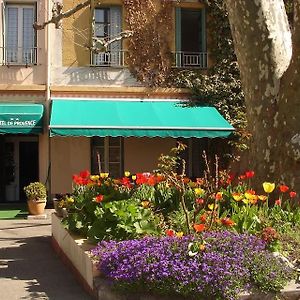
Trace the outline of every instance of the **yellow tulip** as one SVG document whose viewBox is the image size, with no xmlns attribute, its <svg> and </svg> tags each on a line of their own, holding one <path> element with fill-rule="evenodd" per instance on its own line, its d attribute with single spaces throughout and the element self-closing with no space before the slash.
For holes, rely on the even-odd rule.
<svg viewBox="0 0 300 300">
<path fill-rule="evenodd" d="M 252 196 L 249 200 L 251 204 L 256 204 L 258 200 L 258 196 L 256 195 L 252 195 Z"/>
<path fill-rule="evenodd" d="M 239 193 L 233 193 L 232 196 L 235 201 L 241 201 L 243 199 L 243 195 L 242 195 Z"/>
<path fill-rule="evenodd" d="M 125 171 L 124 173 L 125 177 L 129 177 L 130 176 L 130 172 L 129 171 Z"/>
<path fill-rule="evenodd" d="M 196 195 L 199 196 L 203 195 L 205 192 L 205 190 L 201 188 L 195 188 L 194 190 Z"/>
<path fill-rule="evenodd" d="M 132 180 L 136 181 L 134 180 L 136 180 L 136 175 L 132 175 Z"/>
<path fill-rule="evenodd" d="M 101 178 L 105 178 L 105 174 L 107 173 L 100 173 L 100 176 Z"/>
<path fill-rule="evenodd" d="M 99 179 L 99 175 L 91 175 L 90 178 L 92 181 L 97 181 Z"/>
<path fill-rule="evenodd" d="M 259 194 L 258 199 L 262 201 L 266 201 L 267 200 L 267 196 L 263 195 L 260 195 Z"/>
<path fill-rule="evenodd" d="M 217 203 L 215 207 L 214 203 L 211 204 L 209 204 L 208 207 L 211 211 L 212 210 L 217 209 L 218 205 Z"/>
<path fill-rule="evenodd" d="M 275 183 L 265 182 L 263 184 L 263 188 L 266 193 L 271 193 L 275 188 Z"/>
</svg>

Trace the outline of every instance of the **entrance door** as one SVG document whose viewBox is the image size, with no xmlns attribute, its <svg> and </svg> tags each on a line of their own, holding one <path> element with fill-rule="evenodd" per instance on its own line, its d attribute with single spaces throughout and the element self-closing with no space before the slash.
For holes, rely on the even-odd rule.
<svg viewBox="0 0 300 300">
<path fill-rule="evenodd" d="M 31 142 L 20 142 L 19 145 L 19 196 L 20 202 L 26 202 L 26 197 L 23 188 L 31 182 L 39 181 L 38 166 L 38 142 Z"/>
<path fill-rule="evenodd" d="M 0 203 L 5 201 L 5 155 L 4 146 L 5 148 L 4 141 L 4 136 L 2 135 L 0 135 Z"/>
<path fill-rule="evenodd" d="M 39 178 L 38 173 L 38 137 L 31 137 L 9 136 L 5 138 L 3 150 L 4 154 L 4 173 L 1 179 L 1 173 L 0 176 L 0 190 L 1 188 L 1 184 L 4 185 L 3 197 L 0 198 L 1 202 L 25 202 L 26 198 L 23 190 L 24 186 L 34 181 L 38 181 Z"/>
</svg>

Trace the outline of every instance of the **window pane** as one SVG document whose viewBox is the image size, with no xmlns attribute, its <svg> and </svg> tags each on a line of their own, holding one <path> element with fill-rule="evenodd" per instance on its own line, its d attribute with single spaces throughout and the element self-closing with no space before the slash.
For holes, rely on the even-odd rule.
<svg viewBox="0 0 300 300">
<path fill-rule="evenodd" d="M 95 146 L 103 146 L 104 148 L 104 138 L 102 137 L 93 137 L 92 140 L 92 145 Z"/>
<path fill-rule="evenodd" d="M 33 25 L 34 21 L 34 12 L 33 8 L 24 8 L 23 11 L 23 62 L 26 63 L 31 63 L 35 61 L 35 53 L 34 48 L 35 44 L 34 33 Z"/>
<path fill-rule="evenodd" d="M 201 52 L 201 10 L 197 11 L 188 9 L 182 9 L 181 12 L 181 43 L 182 51 L 191 52 Z"/>
<path fill-rule="evenodd" d="M 120 160 L 120 148 L 116 147 L 118 148 L 110 148 L 109 155 L 109 162 L 118 162 L 119 164 Z"/>
<path fill-rule="evenodd" d="M 105 22 L 105 10 L 103 9 L 95 9 L 95 22 Z"/>
<path fill-rule="evenodd" d="M 107 25 L 103 24 L 95 24 L 95 35 L 98 37 L 105 37 L 105 26 Z"/>
<path fill-rule="evenodd" d="M 6 21 L 6 33 L 7 31 L 6 38 L 6 43 L 7 47 L 17 47 L 18 45 L 18 9 L 13 7 L 9 7 L 7 8 Z"/>
<path fill-rule="evenodd" d="M 33 8 L 24 8 L 23 11 L 23 48 L 33 48 L 34 46 L 34 31 L 33 27 L 34 19 L 34 12 Z"/>
<path fill-rule="evenodd" d="M 109 137 L 109 145 L 112 146 L 120 146 L 121 144 L 121 138 L 119 137 Z"/>
</svg>

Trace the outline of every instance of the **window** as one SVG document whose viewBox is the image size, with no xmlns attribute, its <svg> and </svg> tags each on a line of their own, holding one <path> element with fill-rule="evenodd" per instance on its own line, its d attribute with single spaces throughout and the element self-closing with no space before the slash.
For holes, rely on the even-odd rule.
<svg viewBox="0 0 300 300">
<path fill-rule="evenodd" d="M 92 174 L 99 174 L 99 163 L 100 165 L 100 172 L 108 172 L 112 178 L 118 178 L 122 177 L 123 173 L 123 138 L 119 137 L 92 137 Z"/>
<path fill-rule="evenodd" d="M 176 67 L 188 67 L 207 68 L 206 36 L 205 21 L 205 9 L 196 10 L 194 9 L 176 8 L 176 44 L 175 61 Z"/>
<path fill-rule="evenodd" d="M 186 145 L 188 147 L 179 156 L 184 159 L 186 163 L 185 167 L 186 175 L 191 178 L 203 177 L 206 170 L 206 164 L 203 155 L 205 150 L 206 156 L 212 173 L 213 175 L 216 167 L 215 163 L 215 159 L 216 155 L 219 158 L 218 165 L 219 170 L 223 170 L 228 168 L 229 160 L 229 156 L 226 154 L 230 153 L 230 146 L 227 139 L 220 138 L 180 138 L 176 140 Z M 182 171 L 182 166 L 177 169 L 180 174 Z"/>
<path fill-rule="evenodd" d="M 5 29 L 3 55 L 5 65 L 6 64 L 22 64 L 26 65 L 31 64 L 35 64 L 37 55 L 36 46 L 36 33 L 33 28 L 33 24 L 36 18 L 36 12 L 35 5 L 26 5 L 10 4 L 6 4 L 4 14 L 5 12 Z"/>
<path fill-rule="evenodd" d="M 121 7 L 115 6 L 104 8 L 96 8 L 94 15 L 94 33 L 95 37 L 102 39 L 109 39 L 113 38 L 119 34 L 122 30 L 121 21 Z M 92 64 L 100 66 L 120 66 L 124 65 L 124 58 L 122 50 L 122 43 L 120 40 L 115 42 L 111 43 L 107 52 L 103 51 L 92 54 Z"/>
</svg>

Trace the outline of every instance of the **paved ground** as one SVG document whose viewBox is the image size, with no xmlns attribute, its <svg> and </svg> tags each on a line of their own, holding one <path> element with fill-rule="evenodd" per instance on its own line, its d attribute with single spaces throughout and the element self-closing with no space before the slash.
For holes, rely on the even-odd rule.
<svg viewBox="0 0 300 300">
<path fill-rule="evenodd" d="M 51 221 L 50 214 L 52 210 L 47 210 L 48 218 L 45 220 L 0 220 L 0 300 L 40 299 L 63 300 L 88 300 L 92 299 L 81 287 L 77 282 L 74 276 L 70 271 L 60 260 L 51 247 Z"/>
</svg>

